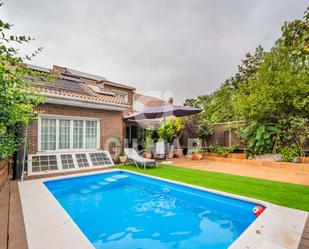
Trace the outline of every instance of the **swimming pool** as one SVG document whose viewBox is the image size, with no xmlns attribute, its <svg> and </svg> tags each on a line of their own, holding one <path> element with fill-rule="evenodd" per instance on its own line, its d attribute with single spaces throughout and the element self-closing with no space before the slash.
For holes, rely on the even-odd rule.
<svg viewBox="0 0 309 249">
<path fill-rule="evenodd" d="M 222 196 L 193 188 L 123 171 L 114 171 L 116 172 L 103 173 L 57 180 L 46 181 L 44 184 L 74 221 L 95 248 L 100 249 L 187 249 L 219 249 L 228 248 L 246 229 L 255 219 L 252 209 L 256 204 Z"/>
</svg>

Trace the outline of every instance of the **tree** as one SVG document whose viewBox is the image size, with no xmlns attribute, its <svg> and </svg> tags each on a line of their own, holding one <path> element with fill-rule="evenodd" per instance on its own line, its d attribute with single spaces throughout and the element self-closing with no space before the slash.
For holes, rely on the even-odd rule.
<svg viewBox="0 0 309 249">
<path fill-rule="evenodd" d="M 197 128 L 197 135 L 204 143 L 204 147 L 205 145 L 205 143 L 206 139 L 210 138 L 213 134 L 214 129 L 213 124 L 208 121 L 207 119 L 204 119 L 200 121 Z"/>
<path fill-rule="evenodd" d="M 307 48 L 309 40 L 309 16 L 307 12 L 303 20 L 296 20 L 285 24 L 282 28 L 282 36 L 276 41 L 275 45 L 269 52 L 264 55 L 264 60 L 256 71 L 254 76 L 250 77 L 246 84 L 241 84 L 237 89 L 233 101 L 233 105 L 238 116 L 250 123 L 255 122 L 260 125 L 254 126 L 251 130 L 263 126 L 265 130 L 276 127 L 276 133 L 271 133 L 270 141 L 276 138 L 276 143 L 272 143 L 273 147 L 272 150 L 286 145 L 291 146 L 292 144 L 298 147 L 299 151 L 303 150 L 303 142 L 297 141 L 298 139 L 291 140 L 287 142 L 286 137 L 296 137 L 302 134 L 302 137 L 306 136 L 306 131 L 303 131 L 301 124 L 307 124 L 309 115 L 309 52 Z M 258 151 L 264 152 L 264 149 L 270 151 L 266 147 Z M 258 135 L 258 129 L 254 132 Z"/>
<path fill-rule="evenodd" d="M 282 29 L 283 30 L 282 37 L 278 39 L 274 47 L 266 54 L 263 62 L 256 72 L 255 76 L 250 78 L 248 84 L 243 84 L 236 92 L 234 100 L 234 106 L 239 116 L 243 117 L 247 120 L 257 120 L 263 122 L 269 122 L 278 123 L 279 120 L 288 116 L 298 116 L 306 118 L 309 116 L 309 52 L 304 51 L 303 42 L 305 36 L 308 40 L 309 28 L 309 17 L 307 13 L 303 21 L 297 20 L 290 23 L 285 23 Z"/>
<path fill-rule="evenodd" d="M 158 131 L 158 134 L 160 138 L 166 140 L 167 143 L 172 143 L 173 139 L 179 136 L 184 127 L 184 125 L 181 119 L 177 117 L 175 117 L 167 120 L 165 126 L 162 124 Z"/>
<path fill-rule="evenodd" d="M 16 138 L 15 129 L 16 124 L 20 122 L 26 124 L 31 120 L 37 117 L 33 107 L 42 102 L 42 98 L 38 97 L 32 87 L 38 83 L 33 82 L 35 78 L 42 76 L 41 74 L 36 73 L 31 70 L 24 64 L 23 60 L 30 60 L 34 56 L 42 49 L 40 48 L 31 55 L 23 59 L 18 54 L 18 50 L 11 45 L 15 43 L 21 44 L 26 43 L 32 40 L 29 36 L 21 36 L 7 35 L 13 25 L 0 20 L 0 31 L 2 35 L 0 39 L 0 159 L 4 159 L 12 155 L 17 148 L 20 141 Z"/>
<path fill-rule="evenodd" d="M 245 127 L 240 128 L 239 132 L 249 145 L 253 152 L 257 153 L 276 152 L 280 147 L 293 145 L 297 147 L 299 151 L 303 151 L 305 141 L 308 136 L 303 124 L 308 124 L 309 110 L 309 6 L 303 19 L 285 23 L 282 28 L 282 35 L 276 42 L 274 46 L 269 52 L 265 52 L 261 46 L 258 46 L 253 54 L 247 53 L 238 68 L 238 72 L 233 76 L 226 80 L 217 91 L 209 95 L 200 96 L 196 99 L 188 99 L 185 104 L 197 107 L 203 108 L 204 112 L 195 116 L 195 118 L 199 123 L 200 128 L 204 122 L 206 124 L 220 122 L 240 120 L 244 120 L 246 123 Z"/>
<path fill-rule="evenodd" d="M 240 65 L 238 65 L 238 71 L 235 75 L 230 78 L 226 80 L 224 84 L 229 86 L 234 89 L 237 89 L 242 86 L 240 85 L 247 84 L 251 78 L 255 77 L 257 71 L 261 64 L 263 63 L 265 56 L 266 53 L 261 45 L 259 45 L 255 50 L 254 54 L 248 53 L 246 53 L 245 57 Z"/>
</svg>

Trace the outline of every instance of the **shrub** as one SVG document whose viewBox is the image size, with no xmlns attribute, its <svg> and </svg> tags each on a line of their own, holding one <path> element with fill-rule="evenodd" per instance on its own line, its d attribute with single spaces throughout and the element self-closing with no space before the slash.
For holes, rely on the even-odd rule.
<svg viewBox="0 0 309 249">
<path fill-rule="evenodd" d="M 209 146 L 209 150 L 214 153 L 219 153 L 217 154 L 225 155 L 234 151 L 235 150 L 235 146 L 227 147 L 220 146 L 215 144 Z"/>
<path fill-rule="evenodd" d="M 248 126 L 241 132 L 241 136 L 248 144 L 248 146 L 253 153 L 256 154 L 270 153 L 274 151 L 273 150 L 276 140 L 277 136 L 280 132 L 279 126 L 260 123 L 256 121 L 252 121 L 249 126 Z"/>
<path fill-rule="evenodd" d="M 292 162 L 294 158 L 299 156 L 300 154 L 300 152 L 298 148 L 296 147 L 298 146 L 294 146 L 290 147 L 287 147 L 281 148 L 280 153 L 282 154 L 283 158 L 284 161 L 287 162 Z"/>
</svg>

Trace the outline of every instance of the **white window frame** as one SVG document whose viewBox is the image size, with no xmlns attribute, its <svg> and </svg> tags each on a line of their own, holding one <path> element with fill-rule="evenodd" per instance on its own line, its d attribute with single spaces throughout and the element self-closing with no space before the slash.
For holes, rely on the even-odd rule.
<svg viewBox="0 0 309 249">
<path fill-rule="evenodd" d="M 28 156 L 27 169 L 27 174 L 30 175 L 40 175 L 50 173 L 70 172 L 73 171 L 80 171 L 84 170 L 105 168 L 109 167 L 114 166 L 114 163 L 109 152 L 108 151 L 98 150 L 92 150 L 90 151 L 62 152 L 58 153 L 54 151 L 54 152 L 39 153 L 35 154 L 29 154 Z M 55 155 L 57 160 L 58 168 L 58 170 L 49 170 L 37 172 L 32 172 L 32 158 L 36 156 L 43 156 L 46 155 Z M 103 166 L 93 166 L 90 156 L 90 153 L 103 153 L 107 153 L 107 154 L 111 163 Z M 61 159 L 61 155 L 65 155 L 63 154 L 71 154 L 73 159 L 74 166 L 73 170 L 72 168 L 67 169 L 63 169 Z M 86 154 L 87 162 L 88 160 L 89 167 L 85 167 L 79 168 L 78 165 L 75 154 Z"/>
<path fill-rule="evenodd" d="M 38 123 L 38 128 L 37 126 L 38 130 L 38 150 L 41 151 L 56 151 L 54 150 L 42 150 L 41 147 L 41 119 L 39 116 Z M 57 151 L 58 142 L 58 138 L 57 134 L 59 134 L 59 128 L 57 132 L 57 119 L 56 121 L 56 142 L 55 140 L 56 144 L 55 147 Z"/>
<path fill-rule="evenodd" d="M 74 116 L 52 115 L 50 115 L 40 114 L 38 118 L 37 132 L 39 133 L 37 134 L 38 140 L 38 153 L 47 153 L 68 152 L 83 152 L 95 150 L 99 150 L 100 148 L 100 135 L 101 119 L 99 118 L 80 117 Z M 42 150 L 41 145 L 41 120 L 42 118 L 51 119 L 55 119 L 56 121 L 56 150 Z M 61 119 L 70 120 L 70 148 L 68 149 L 59 149 L 59 120 Z M 96 121 L 97 123 L 97 135 L 96 148 L 90 148 L 86 149 L 86 140 L 85 142 L 86 134 L 86 121 Z M 83 121 L 83 125 L 84 129 L 83 134 L 83 148 L 73 148 L 73 120 L 79 120 Z"/>
<path fill-rule="evenodd" d="M 60 142 L 59 137 L 60 133 L 60 119 L 56 119 L 56 150 L 60 150 L 59 148 Z M 69 119 L 61 119 L 61 120 L 65 120 L 69 121 L 69 135 L 71 135 L 70 131 L 71 129 L 71 120 Z M 70 144 L 69 148 L 63 149 L 64 150 L 69 150 L 71 146 L 71 142 L 72 140 L 70 136 L 69 146 Z M 57 135 L 58 133 L 58 137 Z"/>
</svg>

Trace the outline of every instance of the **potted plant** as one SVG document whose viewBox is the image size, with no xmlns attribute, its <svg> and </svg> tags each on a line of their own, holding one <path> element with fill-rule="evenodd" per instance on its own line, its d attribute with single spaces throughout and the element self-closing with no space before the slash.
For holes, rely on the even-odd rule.
<svg viewBox="0 0 309 249">
<path fill-rule="evenodd" d="M 119 159 L 120 163 L 125 163 L 127 161 L 127 157 L 122 150 L 119 155 Z"/>
<path fill-rule="evenodd" d="M 152 140 L 148 138 L 142 140 L 142 145 L 144 149 L 145 153 L 144 151 L 144 155 L 147 159 L 151 159 L 152 157 L 152 147 L 153 147 L 150 143 L 154 144 L 153 143 L 152 141 L 151 143 Z"/>
<path fill-rule="evenodd" d="M 143 145 L 145 152 L 145 156 L 147 159 L 151 159 L 152 157 L 152 150 L 154 147 L 154 143 L 152 139 L 148 134 L 146 137 L 147 138 L 143 140 Z"/>
</svg>

